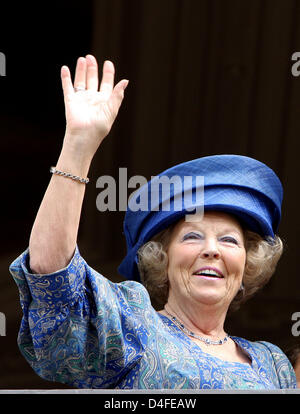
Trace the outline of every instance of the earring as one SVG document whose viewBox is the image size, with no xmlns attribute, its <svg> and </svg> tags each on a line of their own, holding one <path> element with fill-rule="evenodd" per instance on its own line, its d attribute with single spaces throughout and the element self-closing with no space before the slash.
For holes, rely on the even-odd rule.
<svg viewBox="0 0 300 414">
<path fill-rule="evenodd" d="M 239 292 L 243 292 L 244 290 L 244 286 L 243 282 L 242 282 L 239 289 Z"/>
</svg>

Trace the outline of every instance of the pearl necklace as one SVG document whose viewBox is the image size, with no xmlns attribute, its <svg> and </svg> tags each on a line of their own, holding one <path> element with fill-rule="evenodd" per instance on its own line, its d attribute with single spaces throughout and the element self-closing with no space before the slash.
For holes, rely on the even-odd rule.
<svg viewBox="0 0 300 414">
<path fill-rule="evenodd" d="M 207 345 L 222 345 L 228 341 L 229 336 L 228 334 L 222 339 L 215 341 L 212 340 L 208 338 L 202 337 L 189 330 L 174 316 L 169 313 L 165 308 L 166 313 L 167 313 L 174 324 L 187 335 L 192 337 L 193 338 L 198 339 L 203 342 Z"/>
</svg>

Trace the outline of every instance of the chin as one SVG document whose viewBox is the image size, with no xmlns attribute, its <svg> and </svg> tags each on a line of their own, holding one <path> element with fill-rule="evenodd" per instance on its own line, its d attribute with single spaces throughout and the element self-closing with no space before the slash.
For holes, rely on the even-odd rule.
<svg viewBox="0 0 300 414">
<path fill-rule="evenodd" d="M 224 295 L 220 294 L 220 292 L 207 292 L 206 294 L 202 293 L 195 296 L 194 297 L 197 303 L 205 305 L 211 305 L 211 306 L 220 304 L 224 303 Z"/>
<path fill-rule="evenodd" d="M 200 295 L 195 298 L 197 303 L 205 305 L 209 305 L 212 306 L 217 305 L 223 303 L 223 301 L 224 297 L 219 295 Z"/>
</svg>

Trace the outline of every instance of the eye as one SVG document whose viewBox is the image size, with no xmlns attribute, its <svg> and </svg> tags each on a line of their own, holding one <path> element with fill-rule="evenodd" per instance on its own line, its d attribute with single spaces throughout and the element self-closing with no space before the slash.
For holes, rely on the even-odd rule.
<svg viewBox="0 0 300 414">
<path fill-rule="evenodd" d="M 232 243 L 237 245 L 239 244 L 237 240 L 233 237 L 230 236 L 226 236 L 221 238 L 222 241 Z"/>
<path fill-rule="evenodd" d="M 183 241 L 191 239 L 198 239 L 202 237 L 198 234 L 194 232 L 190 232 L 183 236 L 183 240 L 182 238 Z"/>
</svg>

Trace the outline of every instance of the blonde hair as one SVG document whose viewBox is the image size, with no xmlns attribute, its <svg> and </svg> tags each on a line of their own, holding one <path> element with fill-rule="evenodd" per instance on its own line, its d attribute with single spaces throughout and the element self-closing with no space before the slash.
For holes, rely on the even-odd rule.
<svg viewBox="0 0 300 414">
<path fill-rule="evenodd" d="M 229 309 L 231 311 L 237 310 L 243 302 L 247 300 L 266 284 L 274 273 L 278 262 L 282 254 L 283 248 L 282 240 L 278 236 L 264 239 L 258 234 L 248 230 L 244 230 L 244 235 L 246 254 L 246 260 L 243 278 L 243 283 L 244 289 L 239 291 L 231 303 Z M 138 252 L 138 267 L 142 282 L 147 289 L 151 298 L 154 308 L 161 308 L 166 304 L 168 297 L 169 286 L 167 270 L 168 266 L 168 257 L 167 250 L 175 223 L 168 228 L 158 234 L 140 248 Z"/>
</svg>

